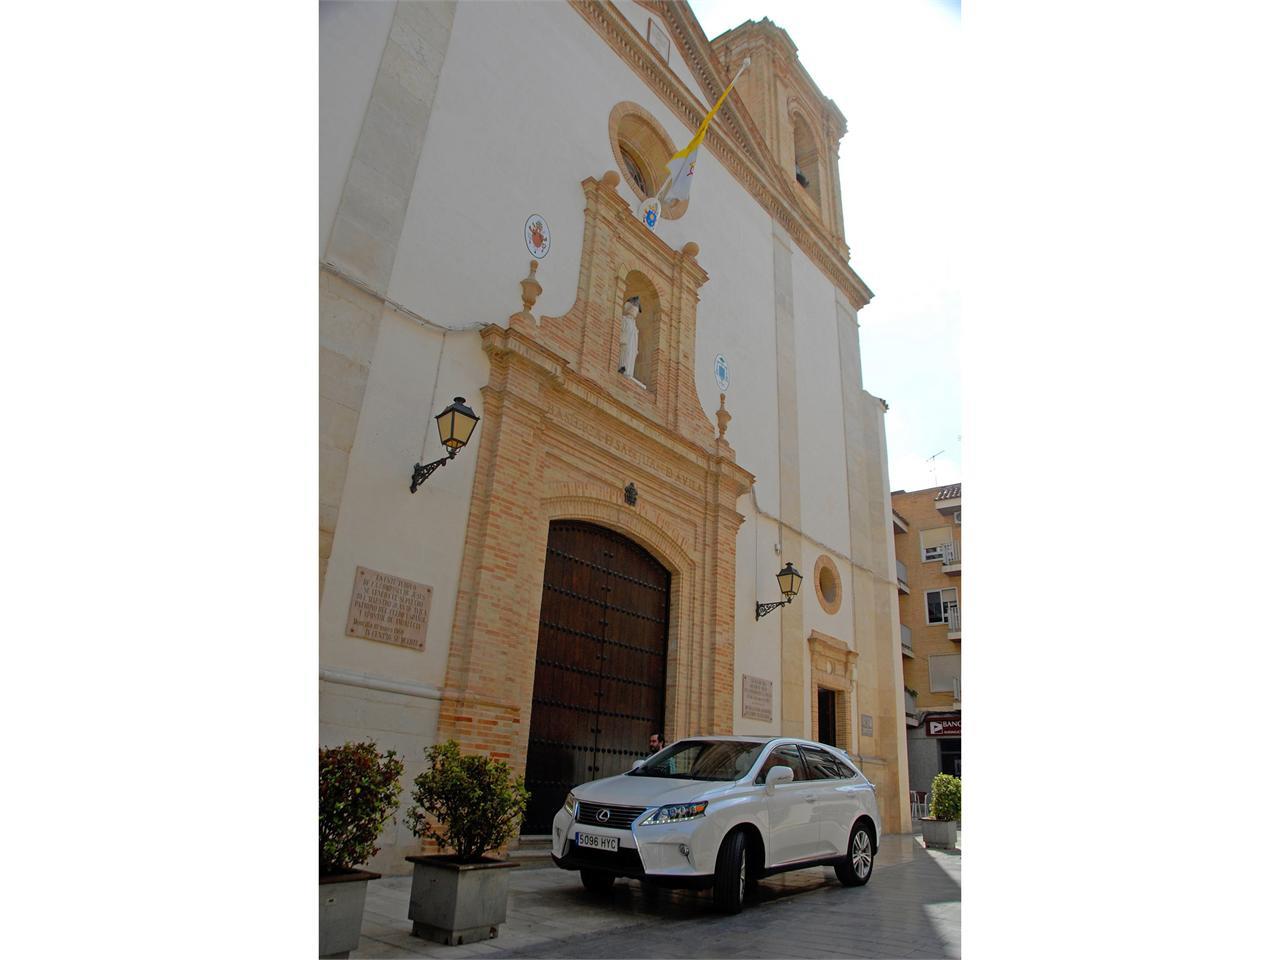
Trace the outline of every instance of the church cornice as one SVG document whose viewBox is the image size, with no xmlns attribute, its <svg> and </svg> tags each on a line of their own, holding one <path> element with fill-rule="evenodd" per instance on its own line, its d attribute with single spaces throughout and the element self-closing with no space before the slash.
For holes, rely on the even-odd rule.
<svg viewBox="0 0 1280 960">
<path fill-rule="evenodd" d="M 729 124 L 712 124 L 703 143 L 834 285 L 846 295 L 855 310 L 867 304 L 874 294 L 847 262 L 848 249 L 822 227 L 815 214 L 803 209 L 784 182 L 783 172 L 764 146 L 764 140 L 751 122 L 735 91 L 720 112 L 732 107 Z M 573 8 L 688 127 L 690 135 L 697 129 L 707 110 L 665 62 L 614 4 L 605 0 L 569 0 Z M 673 39 L 707 88 L 705 94 L 714 101 L 728 84 L 727 80 L 686 2 L 660 3 L 655 11 L 672 31 Z"/>
</svg>

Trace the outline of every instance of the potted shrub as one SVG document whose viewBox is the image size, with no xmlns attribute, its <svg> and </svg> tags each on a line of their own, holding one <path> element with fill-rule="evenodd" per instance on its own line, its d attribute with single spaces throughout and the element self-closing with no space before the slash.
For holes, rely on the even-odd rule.
<svg viewBox="0 0 1280 960">
<path fill-rule="evenodd" d="M 424 750 L 427 769 L 415 779 L 412 803 L 405 821 L 415 836 L 433 838 L 448 854 L 406 857 L 414 865 L 409 914 L 414 935 L 451 945 L 494 938 L 506 917 L 509 872 L 517 863 L 484 856 L 508 843 L 518 830 L 529 795 L 521 779 L 513 778 L 506 763 L 480 755 L 463 756 L 454 740 Z"/>
<path fill-rule="evenodd" d="M 374 742 L 348 743 L 343 746 L 319 750 L 319 917 L 321 957 L 346 957 L 358 944 L 368 881 L 381 875 L 355 869 L 378 852 L 375 843 L 383 824 L 394 814 L 401 789 L 399 779 L 405 767 L 392 750 L 381 756 Z"/>
<path fill-rule="evenodd" d="M 943 849 L 954 849 L 957 837 L 957 825 L 961 815 L 961 778 L 939 773 L 934 778 L 931 786 L 930 815 L 922 820 L 925 846 Z"/>
</svg>

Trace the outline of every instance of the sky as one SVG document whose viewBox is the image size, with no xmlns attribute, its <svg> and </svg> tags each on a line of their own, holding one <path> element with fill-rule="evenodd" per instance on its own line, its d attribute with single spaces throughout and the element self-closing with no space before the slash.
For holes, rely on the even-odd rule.
<svg viewBox="0 0 1280 960">
<path fill-rule="evenodd" d="M 859 314 L 864 387 L 890 404 L 885 420 L 891 489 L 912 490 L 961 481 L 960 312 L 958 257 L 961 242 L 958 158 L 954 153 L 961 141 L 959 36 L 960 0 L 692 0 L 691 6 L 709 39 L 748 20 L 768 18 L 788 32 L 808 73 L 847 118 L 849 131 L 840 143 L 840 173 L 846 235 L 853 268 L 876 295 Z"/>
</svg>

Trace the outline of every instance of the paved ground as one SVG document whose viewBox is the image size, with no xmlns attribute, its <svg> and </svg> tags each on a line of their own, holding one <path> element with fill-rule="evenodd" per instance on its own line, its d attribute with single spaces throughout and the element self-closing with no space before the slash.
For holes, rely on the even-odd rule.
<svg viewBox="0 0 1280 960">
<path fill-rule="evenodd" d="M 759 896 L 737 916 L 723 916 L 711 910 L 710 893 L 645 889 L 633 881 L 619 881 L 608 898 L 594 898 L 583 889 L 577 875 L 554 867 L 513 871 L 507 921 L 496 940 L 450 948 L 414 937 L 407 917 L 410 877 L 396 877 L 370 882 L 361 942 L 353 957 L 774 958 L 951 958 L 960 956 L 960 854 L 924 849 L 917 836 L 885 836 L 870 883 L 862 888 L 842 888 L 829 867 L 780 875 L 761 882 Z"/>
</svg>

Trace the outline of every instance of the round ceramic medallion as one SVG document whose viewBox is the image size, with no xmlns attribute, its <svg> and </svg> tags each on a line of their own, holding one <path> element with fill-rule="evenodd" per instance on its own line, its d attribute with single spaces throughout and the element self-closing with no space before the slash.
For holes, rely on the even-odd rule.
<svg viewBox="0 0 1280 960">
<path fill-rule="evenodd" d="M 527 247 L 531 255 L 540 260 L 546 256 L 549 251 L 550 243 L 549 228 L 544 218 L 537 214 L 529 216 L 525 226 L 525 235 Z"/>
</svg>

